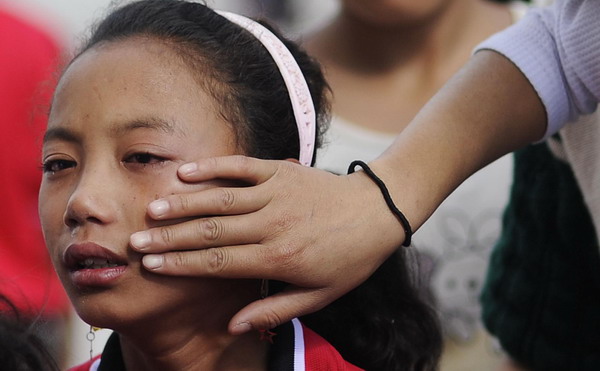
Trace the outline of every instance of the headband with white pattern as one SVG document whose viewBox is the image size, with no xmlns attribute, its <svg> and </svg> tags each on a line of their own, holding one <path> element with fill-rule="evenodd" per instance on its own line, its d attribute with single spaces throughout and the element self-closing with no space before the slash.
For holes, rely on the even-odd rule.
<svg viewBox="0 0 600 371">
<path fill-rule="evenodd" d="M 217 13 L 248 31 L 256 37 L 268 51 L 277 65 L 282 76 L 288 91 L 298 129 L 300 144 L 299 162 L 303 165 L 310 167 L 313 159 L 316 130 L 316 115 L 312 98 L 307 83 L 301 70 L 291 53 L 279 38 L 266 28 L 260 24 L 250 19 L 240 15 L 223 11 L 217 11 Z"/>
</svg>

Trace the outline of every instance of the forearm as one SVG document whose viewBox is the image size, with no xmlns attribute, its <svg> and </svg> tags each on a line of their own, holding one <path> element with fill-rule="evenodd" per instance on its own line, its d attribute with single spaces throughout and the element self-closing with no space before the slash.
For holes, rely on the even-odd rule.
<svg viewBox="0 0 600 371">
<path fill-rule="evenodd" d="M 414 231 L 422 224 L 445 198 L 463 181 L 479 169 L 503 155 L 541 138 L 544 134 L 546 119 L 544 107 L 530 83 L 512 63 L 497 53 L 489 51 L 483 51 L 476 54 L 468 64 L 427 104 L 387 151 L 371 164 L 388 185 L 395 201 L 410 220 Z"/>
<path fill-rule="evenodd" d="M 600 97 L 600 24 L 597 20 L 600 13 L 600 2 L 587 0 L 557 0 L 553 6 L 544 8 L 535 8 L 522 20 L 504 31 L 493 36 L 478 46 L 479 49 L 492 49 L 505 56 L 516 64 L 532 83 L 546 108 L 548 125 L 545 135 L 550 137 L 568 122 L 576 121 L 578 117 L 595 111 Z"/>
</svg>

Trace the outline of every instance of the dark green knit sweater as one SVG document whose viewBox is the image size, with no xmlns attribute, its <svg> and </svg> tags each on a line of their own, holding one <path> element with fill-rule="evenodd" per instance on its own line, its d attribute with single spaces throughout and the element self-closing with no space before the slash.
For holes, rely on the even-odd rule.
<svg viewBox="0 0 600 371">
<path fill-rule="evenodd" d="M 484 322 L 489 331 L 497 337 L 510 356 L 532 370 L 588 371 L 600 371 L 600 257 L 597 238 L 589 215 L 570 167 L 553 156 L 545 143 L 523 149 L 515 154 L 514 182 L 509 205 L 504 214 L 502 236 L 493 253 L 482 298 Z"/>
</svg>

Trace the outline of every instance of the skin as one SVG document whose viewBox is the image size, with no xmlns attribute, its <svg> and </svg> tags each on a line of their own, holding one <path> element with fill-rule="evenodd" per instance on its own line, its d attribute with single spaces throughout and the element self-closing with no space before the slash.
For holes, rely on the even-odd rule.
<svg viewBox="0 0 600 371">
<path fill-rule="evenodd" d="M 180 165 L 199 158 L 239 154 L 233 130 L 218 114 L 216 102 L 200 88 L 196 77 L 166 43 L 148 39 L 132 39 L 95 46 L 73 61 L 60 80 L 53 102 L 43 149 L 44 175 L 40 192 L 39 211 L 50 256 L 76 310 L 85 321 L 95 326 L 111 328 L 120 333 L 124 360 L 128 369 L 165 370 L 225 369 L 232 370 L 265 370 L 267 346 L 255 333 L 237 338 L 227 333 L 227 322 L 239 309 L 259 297 L 259 283 L 249 280 L 220 280 L 154 275 L 142 268 L 142 255 L 129 247 L 129 237 L 133 232 L 172 223 L 154 221 L 146 216 L 146 205 L 153 200 L 176 193 L 206 190 L 224 182 L 181 183 L 175 175 Z M 62 259 L 68 246 L 92 241 L 126 260 L 127 268 L 122 276 L 102 287 L 75 285 Z"/>
<path fill-rule="evenodd" d="M 449 0 L 426 0 L 418 2 L 413 2 L 409 0 L 376 0 L 372 1 L 356 0 L 341 0 L 344 13 L 350 14 L 354 17 L 362 20 L 363 22 L 384 27 L 395 27 L 399 25 L 415 25 L 426 21 L 444 10 L 447 4 L 457 1 Z"/>
</svg>

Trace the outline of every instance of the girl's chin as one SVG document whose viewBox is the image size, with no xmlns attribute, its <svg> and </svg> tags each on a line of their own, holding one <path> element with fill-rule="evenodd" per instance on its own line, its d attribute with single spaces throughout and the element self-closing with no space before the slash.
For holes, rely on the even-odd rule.
<svg viewBox="0 0 600 371">
<path fill-rule="evenodd" d="M 110 329 L 116 329 L 118 323 L 128 322 L 127 318 L 123 318 L 122 313 L 106 309 L 101 305 L 94 305 L 90 302 L 84 304 L 82 303 L 74 303 L 75 310 L 80 318 L 86 323 L 94 327 Z"/>
<path fill-rule="evenodd" d="M 148 323 L 156 323 L 167 318 L 180 318 L 192 308 L 198 308 L 198 302 L 192 302 L 189 295 L 175 295 L 167 290 L 162 291 L 155 288 L 141 287 L 133 293 L 129 290 L 103 290 L 91 292 L 78 292 L 74 295 L 70 295 L 71 301 L 79 317 L 85 322 L 93 326 L 121 331 L 125 329 L 141 328 L 148 327 Z"/>
<path fill-rule="evenodd" d="M 143 306 L 133 298 L 118 300 L 113 294 L 111 298 L 107 298 L 108 295 L 95 294 L 81 296 L 76 298 L 72 298 L 72 302 L 79 317 L 88 324 L 95 327 L 117 330 L 124 328 L 134 327 L 138 324 L 143 325 L 159 315 L 157 310 L 162 309 L 162 313 L 169 312 L 164 308 L 158 308 L 155 306 Z"/>
<path fill-rule="evenodd" d="M 149 324 L 166 323 L 168 318 L 178 318 L 177 322 L 171 324 L 178 326 L 187 320 L 196 321 L 203 317 L 200 313 L 210 316 L 212 321 L 226 324 L 234 314 L 258 296 L 259 283 L 252 280 L 245 281 L 223 280 L 208 280 L 165 278 L 157 276 L 121 280 L 118 284 L 108 288 L 81 289 L 72 285 L 67 285 L 67 292 L 80 318 L 92 326 L 112 329 L 120 332 L 145 331 Z"/>
</svg>

